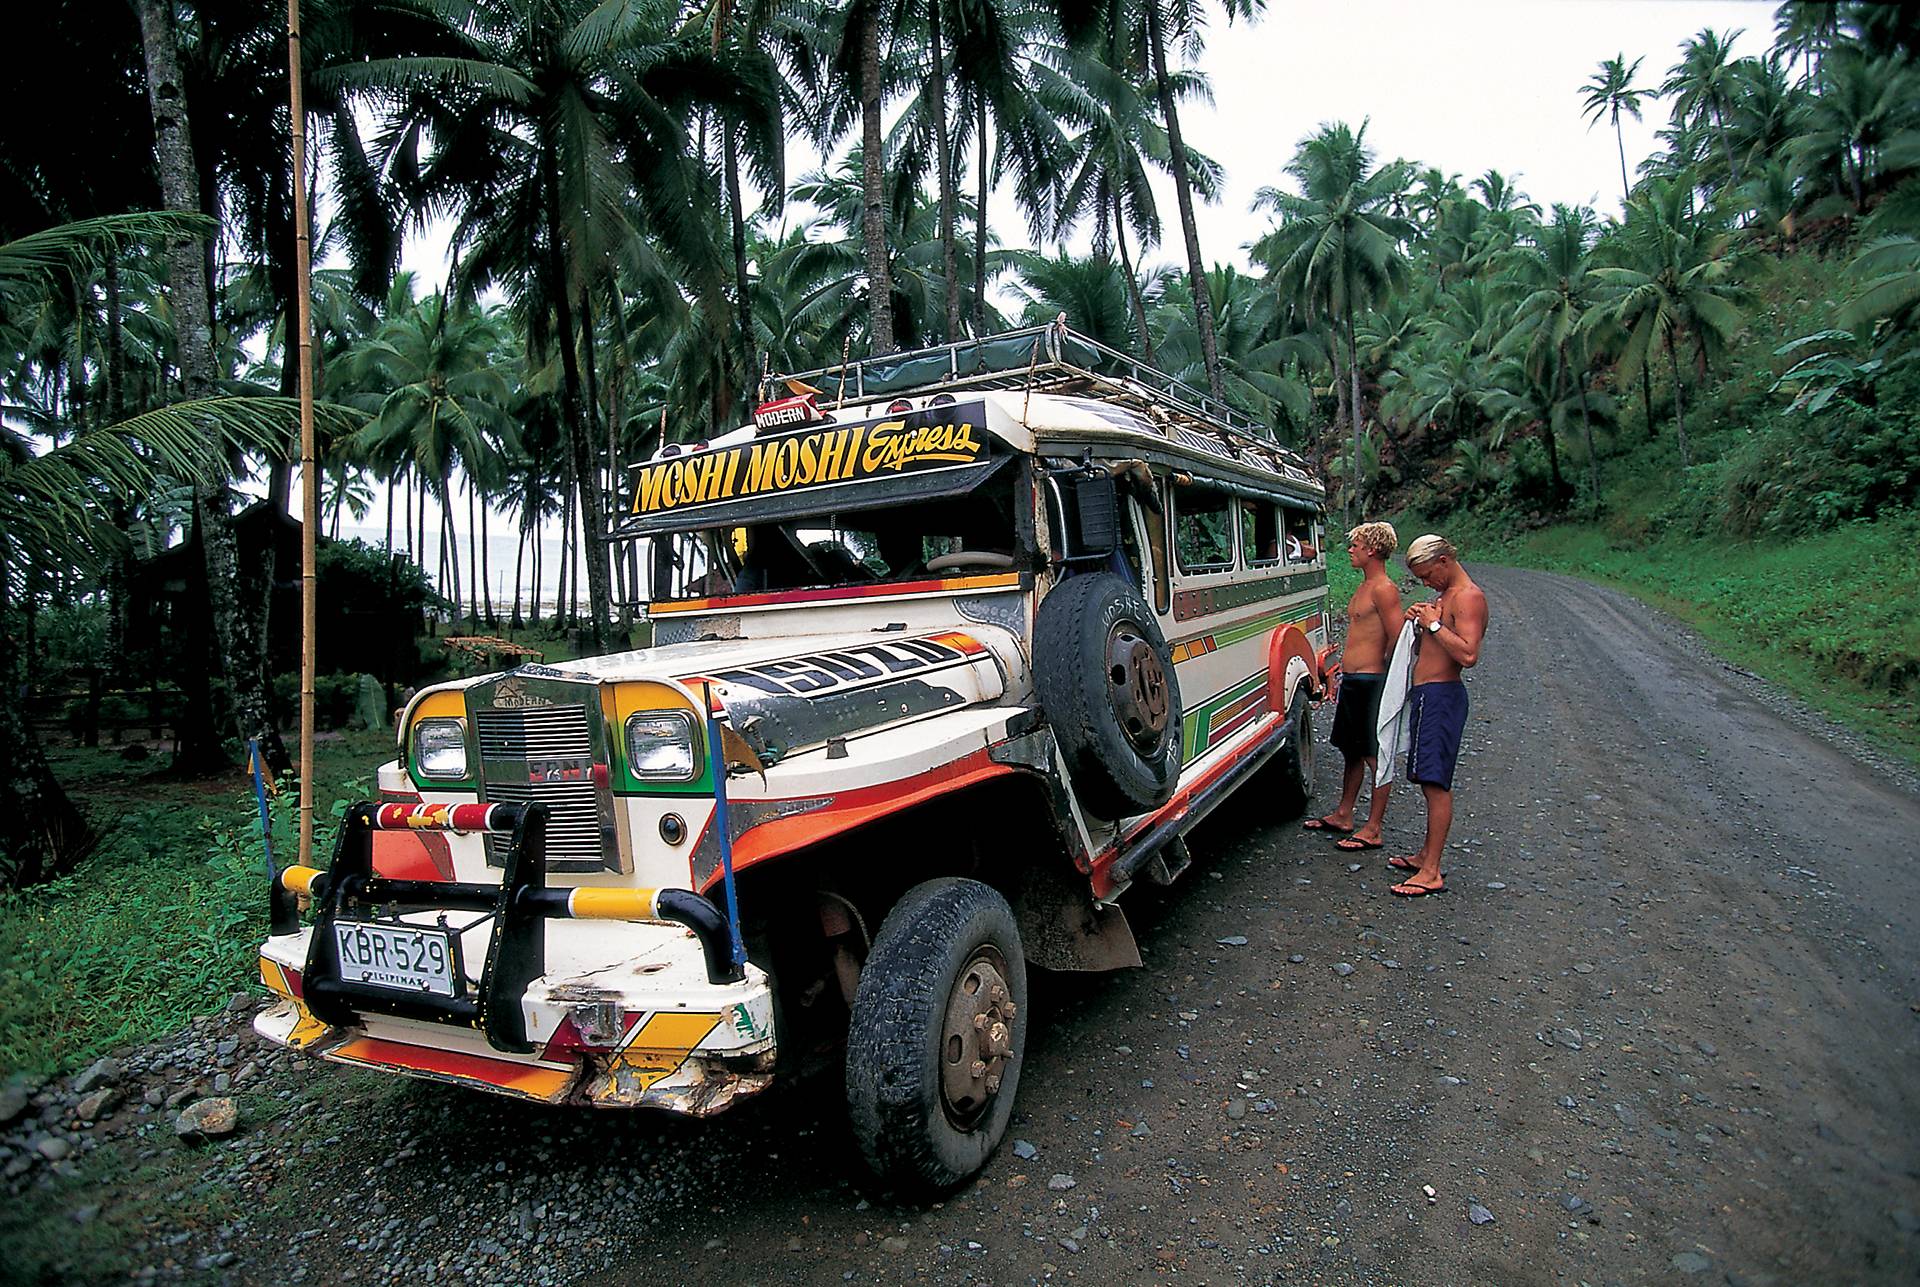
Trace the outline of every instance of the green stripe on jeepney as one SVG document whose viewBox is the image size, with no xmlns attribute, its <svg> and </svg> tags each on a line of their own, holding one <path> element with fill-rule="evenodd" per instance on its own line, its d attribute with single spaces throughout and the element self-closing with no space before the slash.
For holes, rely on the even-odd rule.
<svg viewBox="0 0 1920 1287">
<path fill-rule="evenodd" d="M 1253 692 L 1266 682 L 1265 672 L 1261 671 L 1206 699 L 1197 707 L 1183 713 L 1183 763 L 1189 763 L 1207 750 L 1210 744 L 1209 731 L 1213 716 L 1216 712 Z"/>
</svg>

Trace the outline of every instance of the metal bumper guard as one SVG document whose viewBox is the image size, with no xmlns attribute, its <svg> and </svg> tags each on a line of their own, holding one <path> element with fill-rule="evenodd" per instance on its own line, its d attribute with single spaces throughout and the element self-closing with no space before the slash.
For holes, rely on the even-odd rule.
<svg viewBox="0 0 1920 1287">
<path fill-rule="evenodd" d="M 684 889 L 547 888 L 543 849 L 545 805 L 359 805 L 347 811 L 329 871 L 291 866 L 276 874 L 271 896 L 272 935 L 261 950 L 262 979 L 282 1002 L 256 1018 L 255 1030 L 268 1040 L 329 1058 L 551 1102 L 653 1106 L 703 1116 L 769 1084 L 774 1053 L 770 992 L 764 973 L 741 959 L 727 919 L 705 898 Z M 334 925 L 369 921 L 421 925 L 405 917 L 474 911 L 492 924 L 478 982 L 460 980 L 453 996 L 407 992 L 342 978 Z M 386 879 L 372 873 L 372 834 L 382 829 L 488 832 L 510 836 L 499 885 Z M 554 919 L 628 922 L 607 964 L 577 975 L 548 976 L 546 922 Z M 300 926 L 295 899 L 310 896 L 316 912 L 311 929 Z"/>
</svg>

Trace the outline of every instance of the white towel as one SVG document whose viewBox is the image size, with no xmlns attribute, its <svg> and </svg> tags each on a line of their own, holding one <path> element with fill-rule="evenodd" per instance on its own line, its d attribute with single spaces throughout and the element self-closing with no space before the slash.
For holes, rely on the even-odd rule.
<svg viewBox="0 0 1920 1287">
<path fill-rule="evenodd" d="M 1412 682 L 1416 625 L 1408 619 L 1397 638 L 1386 675 L 1376 726 L 1378 746 L 1374 786 L 1384 786 L 1394 781 L 1395 765 L 1405 746 L 1408 729 L 1409 710 L 1407 701 Z"/>
</svg>

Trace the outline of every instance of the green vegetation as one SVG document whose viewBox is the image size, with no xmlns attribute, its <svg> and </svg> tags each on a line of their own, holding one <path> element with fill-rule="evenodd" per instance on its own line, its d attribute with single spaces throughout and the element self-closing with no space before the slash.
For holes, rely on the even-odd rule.
<svg viewBox="0 0 1920 1287">
<path fill-rule="evenodd" d="M 126 762 L 107 752 L 71 752 L 58 763 L 82 800 L 93 800 L 105 841 L 82 871 L 28 891 L 0 896 L 0 1020 L 0 1074 L 22 1069 L 44 1074 L 70 1070 L 117 1046 L 167 1033 L 219 1004 L 251 981 L 266 915 L 263 851 L 253 790 L 238 776 L 223 782 L 185 784 L 158 776 L 129 779 Z M 323 743 L 316 757 L 322 835 L 315 848 L 328 853 L 332 821 L 351 801 L 371 795 L 370 768 L 391 749 L 391 735 L 365 733 Z M 295 852 L 295 798 L 284 792 L 272 801 L 275 854 L 285 863 Z"/>
</svg>

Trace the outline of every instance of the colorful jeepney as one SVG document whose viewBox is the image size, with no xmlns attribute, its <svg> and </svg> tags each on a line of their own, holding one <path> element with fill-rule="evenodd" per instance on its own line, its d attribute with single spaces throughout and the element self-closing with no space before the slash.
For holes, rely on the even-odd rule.
<svg viewBox="0 0 1920 1287">
<path fill-rule="evenodd" d="M 1026 969 L 1101 970 L 1140 963 L 1120 900 L 1136 882 L 1172 883 L 1188 861 L 1184 834 L 1233 790 L 1258 778 L 1276 816 L 1297 814 L 1311 787 L 1309 714 L 1328 644 L 1322 487 L 1302 462 L 1196 391 L 1056 326 L 792 377 L 752 424 L 705 443 L 667 447 L 636 469 L 619 537 L 641 541 L 650 647 L 443 684 L 419 693 L 401 716 L 399 757 L 379 769 L 380 798 L 348 811 L 330 869 L 281 872 L 261 973 L 282 1000 L 255 1023 L 262 1036 L 327 1058 L 552 1102 L 713 1113 L 782 1075 L 827 1062 L 841 1068 L 858 1143 L 880 1176 L 902 1191 L 941 1192 L 975 1174 L 1005 1133 L 1027 1039 Z"/>
</svg>

